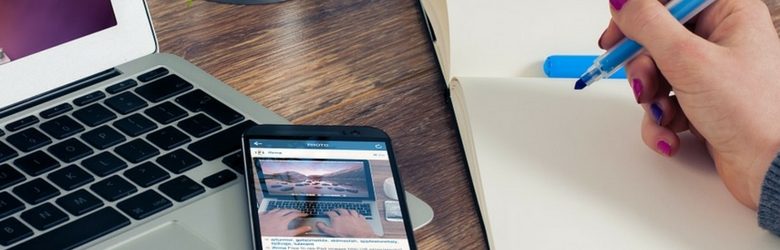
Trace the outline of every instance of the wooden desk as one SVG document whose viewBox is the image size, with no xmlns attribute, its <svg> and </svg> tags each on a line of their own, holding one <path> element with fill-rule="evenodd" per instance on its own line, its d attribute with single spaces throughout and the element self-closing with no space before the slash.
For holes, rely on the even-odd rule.
<svg viewBox="0 0 780 250">
<path fill-rule="evenodd" d="M 189 8 L 184 0 L 148 0 L 162 52 L 175 54 L 185 58 L 265 106 L 296 124 L 350 124 L 375 126 L 388 132 L 393 139 L 405 188 L 429 203 L 436 213 L 433 223 L 414 233 L 420 249 L 458 249 L 485 248 L 486 244 L 469 181 L 465 160 L 458 140 L 454 119 L 445 101 L 444 85 L 416 5 L 415 0 L 393 1 L 348 1 L 344 0 L 312 1 L 295 0 L 273 5 L 237 6 L 195 0 Z"/>
<path fill-rule="evenodd" d="M 461 148 L 458 142 L 455 122 L 446 102 L 443 82 L 414 0 L 375 1 L 339 0 L 312 1 L 294 0 L 278 4 L 251 6 L 237 6 L 198 1 L 189 6 L 182 0 L 148 0 L 162 51 L 182 56 L 267 107 L 297 124 L 350 124 L 375 126 L 388 132 L 393 138 L 401 173 L 407 190 L 415 194 L 433 206 L 436 216 L 433 222 L 415 233 L 419 249 L 480 249 L 486 245 Z M 780 26 L 780 0 L 765 0 L 770 7 L 776 26 Z"/>
</svg>

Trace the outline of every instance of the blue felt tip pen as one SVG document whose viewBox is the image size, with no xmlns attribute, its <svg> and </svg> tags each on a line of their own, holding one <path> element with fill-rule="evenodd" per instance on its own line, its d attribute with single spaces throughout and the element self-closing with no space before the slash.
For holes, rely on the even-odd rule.
<svg viewBox="0 0 780 250">
<path fill-rule="evenodd" d="M 601 79 L 608 77 L 624 66 L 626 63 L 638 55 L 643 49 L 641 45 L 631 39 L 625 38 L 612 48 L 594 61 L 592 66 L 580 78 L 575 85 L 576 90 L 582 89 Z M 716 0 L 672 0 L 666 6 L 673 16 L 683 24 L 699 13 Z"/>
<path fill-rule="evenodd" d="M 552 55 L 547 57 L 543 65 L 543 70 L 546 76 L 550 78 L 578 78 L 592 66 L 593 62 L 599 57 L 596 55 Z M 611 79 L 626 79 L 626 72 L 622 68 L 609 77 Z"/>
</svg>

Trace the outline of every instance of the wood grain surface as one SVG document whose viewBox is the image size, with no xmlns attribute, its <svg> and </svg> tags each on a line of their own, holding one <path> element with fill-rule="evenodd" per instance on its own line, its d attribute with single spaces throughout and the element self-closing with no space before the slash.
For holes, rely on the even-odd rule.
<svg viewBox="0 0 780 250">
<path fill-rule="evenodd" d="M 199 0 L 189 6 L 182 0 L 148 0 L 162 52 L 175 54 L 188 60 L 265 106 L 296 124 L 346 124 L 375 126 L 388 132 L 393 139 L 398 162 L 406 189 L 431 204 L 437 216 L 431 224 L 414 233 L 420 249 L 482 249 L 487 247 L 452 113 L 446 100 L 444 85 L 415 0 L 387 0 L 383 1 L 333 0 L 314 1 L 292 0 L 278 4 L 247 6 L 226 5 Z M 776 27 L 780 27 L 780 0 L 765 0 L 770 9 Z"/>
</svg>

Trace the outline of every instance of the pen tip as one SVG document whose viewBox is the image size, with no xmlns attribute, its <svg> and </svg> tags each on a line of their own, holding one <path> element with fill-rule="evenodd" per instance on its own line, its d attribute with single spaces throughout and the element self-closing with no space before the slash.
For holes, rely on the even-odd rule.
<svg viewBox="0 0 780 250">
<path fill-rule="evenodd" d="M 588 85 L 581 79 L 577 80 L 577 81 L 575 85 L 575 90 L 580 90 L 586 87 Z"/>
</svg>

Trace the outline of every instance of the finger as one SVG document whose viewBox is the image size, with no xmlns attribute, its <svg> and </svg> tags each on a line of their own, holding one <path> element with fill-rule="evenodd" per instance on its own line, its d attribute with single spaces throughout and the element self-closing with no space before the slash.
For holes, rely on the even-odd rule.
<svg viewBox="0 0 780 250">
<path fill-rule="evenodd" d="M 334 211 L 329 211 L 325 213 L 328 217 L 332 220 L 338 217 L 340 215 Z"/>
<path fill-rule="evenodd" d="M 294 211 L 296 212 L 289 213 L 284 216 L 286 217 L 290 217 L 294 219 L 295 218 L 300 218 L 308 216 L 308 214 L 298 211 Z"/>
<path fill-rule="evenodd" d="M 293 213 L 300 213 L 300 211 L 299 210 L 289 209 L 283 209 L 278 212 L 279 213 L 283 216 L 286 216 Z"/>
<path fill-rule="evenodd" d="M 309 226 L 302 226 L 295 229 L 291 230 L 293 235 L 296 236 L 304 234 L 312 230 L 313 229 Z"/>
<path fill-rule="evenodd" d="M 630 86 L 632 89 L 637 103 L 647 103 L 652 101 L 658 92 L 658 88 L 662 83 L 658 70 L 652 58 L 646 53 L 642 53 L 625 66 L 629 79 Z"/>
<path fill-rule="evenodd" d="M 274 208 L 276 209 L 269 210 L 263 213 L 267 214 L 271 214 L 279 212 L 282 209 Z"/>
<path fill-rule="evenodd" d="M 670 124 L 675 118 L 679 109 L 676 108 L 672 103 L 669 96 L 657 98 L 649 104 L 642 104 L 643 107 L 656 125 L 662 126 L 666 126 Z"/>
<path fill-rule="evenodd" d="M 356 217 L 361 214 L 355 210 L 350 210 L 348 211 L 351 216 L 354 216 Z"/>
<path fill-rule="evenodd" d="M 649 116 L 651 115 L 646 115 L 643 120 L 642 125 L 642 138 L 646 145 L 659 154 L 668 157 L 674 155 L 679 146 L 679 137 L 675 133 L 668 129 L 660 126 L 655 123 L 654 119 Z"/>
<path fill-rule="evenodd" d="M 337 211 L 339 215 L 348 215 L 350 214 L 348 210 L 341 208 L 334 210 Z"/>
<path fill-rule="evenodd" d="M 670 102 L 670 106 L 674 109 L 676 113 L 672 119 L 666 127 L 675 133 L 679 133 L 690 129 L 689 121 L 687 117 L 680 106 L 676 96 L 669 97 Z"/>
<path fill-rule="evenodd" d="M 664 61 L 679 60 L 686 57 L 697 58 L 689 60 L 698 60 L 697 55 L 712 44 L 694 34 L 676 20 L 669 12 L 662 3 L 656 0 L 610 0 L 611 6 L 612 20 L 627 37 L 637 42 L 647 49 L 656 60 Z"/>
<path fill-rule="evenodd" d="M 607 49 L 613 47 L 614 45 L 625 37 L 619 29 L 617 25 L 611 20 L 610 21 L 606 29 L 602 34 L 598 42 L 599 47 L 602 49 Z"/>
<path fill-rule="evenodd" d="M 614 21 L 610 20 L 610 22 L 602 35 L 599 40 L 599 47 L 603 49 L 607 49 L 612 47 L 625 37 L 625 36 L 619 28 Z M 660 2 L 665 5 L 668 1 L 668 0 L 661 0 Z"/>
<path fill-rule="evenodd" d="M 321 231 L 331 236 L 338 236 L 337 231 L 332 228 L 328 226 L 324 223 L 322 222 L 318 222 L 316 225 L 320 231 Z"/>
</svg>

